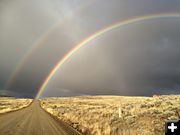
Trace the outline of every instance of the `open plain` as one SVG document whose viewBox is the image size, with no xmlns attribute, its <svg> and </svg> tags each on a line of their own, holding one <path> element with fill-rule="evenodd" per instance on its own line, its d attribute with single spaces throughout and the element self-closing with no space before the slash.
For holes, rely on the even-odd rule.
<svg viewBox="0 0 180 135">
<path fill-rule="evenodd" d="M 41 106 L 48 112 L 60 119 L 67 122 L 73 127 L 78 130 L 82 133 L 86 135 L 164 135 L 164 123 L 166 119 L 180 119 L 180 95 L 176 95 L 162 96 L 157 95 L 152 97 L 135 97 L 113 96 L 89 96 L 75 97 L 53 98 L 46 98 L 41 100 Z"/>
<path fill-rule="evenodd" d="M 0 114 L 3 113 L 9 112 L 21 109 L 28 106 L 32 101 L 32 99 L 15 98 L 11 97 L 0 97 Z"/>
<path fill-rule="evenodd" d="M 36 135 L 34 134 L 43 135 L 64 135 L 78 135 L 82 134 L 87 135 L 164 135 L 164 124 L 165 120 L 170 119 L 180 119 L 180 95 L 156 95 L 152 97 L 136 97 L 114 96 L 90 96 L 68 97 L 58 97 L 46 98 L 37 100 L 27 99 L 5 98 L 0 98 L 0 134 L 3 135 Z"/>
</svg>

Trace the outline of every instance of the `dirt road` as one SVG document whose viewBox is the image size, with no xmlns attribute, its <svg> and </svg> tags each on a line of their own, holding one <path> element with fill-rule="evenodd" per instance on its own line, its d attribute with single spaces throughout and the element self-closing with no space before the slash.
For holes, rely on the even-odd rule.
<svg viewBox="0 0 180 135">
<path fill-rule="evenodd" d="M 40 106 L 38 101 L 34 101 L 30 106 L 24 109 L 18 111 L 0 115 L 0 135 L 79 135 L 75 130 L 65 124 L 65 123 L 57 121 L 44 111 Z"/>
</svg>

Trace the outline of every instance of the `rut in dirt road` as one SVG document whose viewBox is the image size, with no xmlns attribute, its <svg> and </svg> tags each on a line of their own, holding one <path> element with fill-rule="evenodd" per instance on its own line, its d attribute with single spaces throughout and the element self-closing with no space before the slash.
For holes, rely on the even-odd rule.
<svg viewBox="0 0 180 135">
<path fill-rule="evenodd" d="M 28 107 L 18 111 L 0 115 L 0 135 L 81 135 L 71 127 L 66 124 L 62 122 L 59 122 L 57 121 L 53 118 L 41 108 L 38 101 L 35 101 Z"/>
</svg>

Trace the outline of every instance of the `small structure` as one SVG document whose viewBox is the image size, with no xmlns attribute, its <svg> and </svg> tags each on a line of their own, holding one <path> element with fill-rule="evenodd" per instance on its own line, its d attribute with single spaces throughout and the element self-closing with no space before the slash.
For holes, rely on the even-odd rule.
<svg viewBox="0 0 180 135">
<path fill-rule="evenodd" d="M 154 97 L 152 98 L 158 98 L 162 95 L 158 94 L 156 94 L 152 96 Z"/>
<path fill-rule="evenodd" d="M 122 111 L 121 107 L 118 108 L 119 118 L 123 117 L 122 116 Z"/>
</svg>

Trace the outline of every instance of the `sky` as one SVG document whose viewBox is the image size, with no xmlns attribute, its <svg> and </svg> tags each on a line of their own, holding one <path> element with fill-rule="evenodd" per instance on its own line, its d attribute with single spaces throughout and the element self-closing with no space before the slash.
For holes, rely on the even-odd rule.
<svg viewBox="0 0 180 135">
<path fill-rule="evenodd" d="M 111 0 L 30 0 L 1 0 L 0 3 L 0 95 L 6 95 L 24 97 L 35 97 L 39 89 L 47 76 L 60 59 L 79 43 L 94 33 L 111 25 L 129 18 L 134 18 L 140 16 L 146 16 L 153 14 L 180 13 L 180 0 Z M 63 65 L 57 72 L 55 76 L 49 82 L 41 97 L 55 96 L 97 95 L 127 95 L 134 96 L 138 95 L 149 96 L 155 94 L 180 94 L 180 88 L 180 17 L 178 18 L 166 18 L 152 19 L 138 22 L 114 29 L 98 37 L 79 50 L 67 61 Z"/>
</svg>

